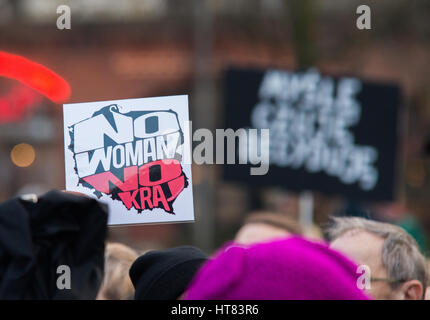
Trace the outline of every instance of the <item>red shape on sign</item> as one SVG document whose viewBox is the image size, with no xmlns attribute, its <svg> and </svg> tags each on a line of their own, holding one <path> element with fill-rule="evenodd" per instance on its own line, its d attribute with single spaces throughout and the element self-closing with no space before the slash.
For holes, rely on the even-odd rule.
<svg viewBox="0 0 430 320">
<path fill-rule="evenodd" d="M 113 188 L 118 188 L 122 191 L 130 191 L 138 188 L 138 183 L 137 166 L 132 166 L 124 168 L 124 181 L 122 181 L 116 177 L 113 173 L 109 172 L 109 171 L 89 176 L 83 178 L 84 181 L 88 183 L 92 186 L 97 190 L 102 192 L 106 194 L 110 194 Z"/>
<path fill-rule="evenodd" d="M 119 197 L 127 209 L 135 208 L 139 210 L 152 209 L 155 207 L 162 208 L 171 213 L 172 209 L 170 203 L 173 202 L 185 187 L 185 176 L 183 172 L 179 161 L 175 159 L 169 159 L 165 160 L 159 160 L 144 164 L 138 168 L 138 166 L 132 166 L 123 168 L 123 181 L 109 171 L 99 173 L 82 178 L 88 184 L 98 191 L 107 194 L 112 194 Z M 162 185 L 165 184 L 168 189 L 166 195 Z M 151 170 L 155 171 L 151 174 Z"/>
</svg>

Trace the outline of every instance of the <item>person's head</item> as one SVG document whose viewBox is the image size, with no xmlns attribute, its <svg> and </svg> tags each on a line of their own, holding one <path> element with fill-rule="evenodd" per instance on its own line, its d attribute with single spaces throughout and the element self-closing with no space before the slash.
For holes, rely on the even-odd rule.
<svg viewBox="0 0 430 320">
<path fill-rule="evenodd" d="M 138 256 L 137 252 L 125 245 L 120 243 L 107 243 L 105 251 L 105 271 L 103 281 L 97 297 L 98 300 L 128 300 L 133 299 L 134 289 L 131 281 L 129 277 L 129 269 Z"/>
<path fill-rule="evenodd" d="M 287 299 L 308 300 L 331 299 L 335 300 L 344 299 L 367 299 L 366 295 L 356 285 L 356 264 L 336 251 L 329 248 L 327 244 L 307 240 L 296 236 L 246 246 L 237 244 L 228 245 L 219 250 L 200 270 L 185 293 L 184 298 L 188 300 L 276 300 Z"/>
<path fill-rule="evenodd" d="M 331 247 L 342 252 L 360 264 L 368 266 L 370 270 L 370 285 L 369 294 L 376 299 L 422 299 L 428 280 L 428 272 L 424 256 L 420 253 L 417 243 L 405 230 L 395 225 L 354 217 L 339 217 L 333 219 L 326 231 L 331 243 Z"/>
<path fill-rule="evenodd" d="M 181 247 L 171 248 L 163 250 L 152 250 L 139 257 L 132 265 L 129 272 L 131 280 L 135 288 L 135 300 L 173 300 L 180 299 L 188 285 L 203 262 L 207 261 L 207 256 L 200 249 L 190 246 L 183 246 Z"/>
<path fill-rule="evenodd" d="M 234 242 L 242 244 L 248 244 L 262 242 L 292 235 L 303 235 L 303 230 L 299 223 L 285 215 L 281 214 L 267 212 L 258 212 L 250 215 L 246 218 L 242 227 L 240 228 L 235 237 Z"/>
</svg>

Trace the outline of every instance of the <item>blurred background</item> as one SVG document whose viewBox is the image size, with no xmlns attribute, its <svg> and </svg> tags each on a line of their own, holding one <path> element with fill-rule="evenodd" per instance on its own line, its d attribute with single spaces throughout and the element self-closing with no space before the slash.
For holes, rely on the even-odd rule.
<svg viewBox="0 0 430 320">
<path fill-rule="evenodd" d="M 223 128 L 223 75 L 227 67 L 296 69 L 314 66 L 325 75 L 351 75 L 368 80 L 397 83 L 402 88 L 404 112 L 401 116 L 399 153 L 398 194 L 394 203 L 356 203 L 343 198 L 313 193 L 313 224 L 321 227 L 333 213 L 365 216 L 402 225 L 415 237 L 425 252 L 429 251 L 430 211 L 430 2 L 426 0 L 383 0 L 369 2 L 346 0 L 217 0 L 0 0 L 0 51 L 19 55 L 47 67 L 65 79 L 71 88 L 71 95 L 61 102 L 54 102 L 14 79 L 0 76 L 0 201 L 25 193 L 42 193 L 51 189 L 64 189 L 64 156 L 62 103 L 120 99 L 180 94 L 189 94 L 192 128 Z M 183 244 L 194 244 L 209 252 L 233 237 L 247 215 L 254 210 L 264 210 L 299 219 L 300 196 L 282 188 L 261 188 L 257 194 L 245 184 L 222 181 L 222 165 L 193 165 L 193 183 L 196 223 L 142 226 L 110 227 L 110 239 L 123 242 L 139 249 L 158 248 Z M 368 4 L 372 11 L 371 30 L 358 30 L 356 8 L 362 4 Z M 57 30 L 57 7 L 64 4 L 71 8 L 71 30 Z"/>
</svg>

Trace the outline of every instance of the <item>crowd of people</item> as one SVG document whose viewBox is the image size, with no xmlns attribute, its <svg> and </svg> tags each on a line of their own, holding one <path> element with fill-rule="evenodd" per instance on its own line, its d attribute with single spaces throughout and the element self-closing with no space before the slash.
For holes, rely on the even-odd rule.
<svg viewBox="0 0 430 320">
<path fill-rule="evenodd" d="M 399 299 L 417 300 L 430 299 L 429 276 L 429 264 L 413 237 L 402 228 L 394 225 L 356 217 L 335 217 L 320 231 L 317 227 L 307 228 L 287 216 L 270 212 L 259 212 L 248 216 L 234 238 L 209 256 L 197 247 L 189 246 L 139 252 L 121 243 L 106 242 L 108 207 L 99 201 L 79 194 L 57 191 L 51 191 L 39 197 L 34 195 L 14 198 L 0 205 L 0 299 L 90 299 L 113 300 L 211 300 L 322 299 L 338 300 Z M 70 285 L 66 288 L 58 285 L 59 278 L 59 266 L 67 266 L 71 272 Z"/>
</svg>

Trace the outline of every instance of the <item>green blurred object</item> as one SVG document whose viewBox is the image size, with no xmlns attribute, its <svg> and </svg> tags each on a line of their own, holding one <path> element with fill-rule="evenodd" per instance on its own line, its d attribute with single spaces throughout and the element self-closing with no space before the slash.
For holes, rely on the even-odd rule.
<svg viewBox="0 0 430 320">
<path fill-rule="evenodd" d="M 417 221 L 415 217 L 409 214 L 407 214 L 405 218 L 397 222 L 397 225 L 401 227 L 407 231 L 417 242 L 421 250 L 426 257 L 430 256 L 428 239 L 426 235 L 426 234 L 418 221 Z"/>
<path fill-rule="evenodd" d="M 316 52 L 314 35 L 315 5 L 314 0 L 293 0 L 289 2 L 291 10 L 291 17 L 293 26 L 293 30 L 295 42 L 295 47 L 297 63 L 299 69 L 304 69 L 312 67 L 316 64 L 317 56 Z"/>
</svg>

